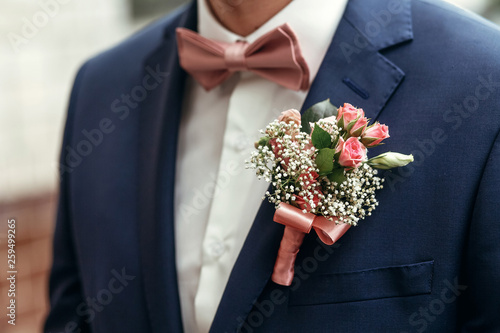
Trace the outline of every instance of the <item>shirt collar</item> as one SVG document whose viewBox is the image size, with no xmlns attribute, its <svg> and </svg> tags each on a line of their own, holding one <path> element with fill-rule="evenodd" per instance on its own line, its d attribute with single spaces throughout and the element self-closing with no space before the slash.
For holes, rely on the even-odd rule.
<svg viewBox="0 0 500 333">
<path fill-rule="evenodd" d="M 240 36 L 228 30 L 219 23 L 212 13 L 205 0 L 197 0 L 198 6 L 198 33 L 204 37 L 220 41 L 232 43 L 238 40 L 244 40 L 251 43 L 269 31 L 285 23 L 289 24 L 297 35 L 302 51 L 304 57 L 309 67 L 311 83 L 316 75 L 346 8 L 348 0 L 314 0 L 314 6 L 307 0 L 293 0 L 284 8 L 268 21 L 251 34 L 245 37 Z"/>
</svg>

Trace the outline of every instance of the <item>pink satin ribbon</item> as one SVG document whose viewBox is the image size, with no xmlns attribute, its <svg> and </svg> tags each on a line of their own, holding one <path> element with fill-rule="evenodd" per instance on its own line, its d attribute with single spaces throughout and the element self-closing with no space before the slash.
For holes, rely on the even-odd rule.
<svg viewBox="0 0 500 333">
<path fill-rule="evenodd" d="M 327 245 L 331 245 L 341 238 L 351 225 L 345 223 L 337 224 L 333 221 L 330 221 L 323 216 L 319 216 L 309 213 L 303 213 L 300 209 L 285 203 L 281 203 L 279 208 L 275 212 L 273 220 L 278 223 L 285 225 L 284 234 L 280 244 L 272 276 L 272 281 L 278 284 L 286 286 L 290 286 L 293 280 L 295 260 L 303 241 L 305 234 L 309 233 L 313 227 L 321 241 Z"/>
<path fill-rule="evenodd" d="M 251 71 L 269 80 L 277 83 L 289 89 L 296 90 L 307 90 L 309 86 L 309 69 L 303 57 L 296 35 L 288 24 L 284 24 L 269 32 L 258 39 L 252 44 L 242 41 L 230 44 L 205 38 L 190 30 L 182 28 L 176 28 L 180 65 L 204 87 L 207 91 L 212 89 L 227 79 L 236 71 Z"/>
</svg>

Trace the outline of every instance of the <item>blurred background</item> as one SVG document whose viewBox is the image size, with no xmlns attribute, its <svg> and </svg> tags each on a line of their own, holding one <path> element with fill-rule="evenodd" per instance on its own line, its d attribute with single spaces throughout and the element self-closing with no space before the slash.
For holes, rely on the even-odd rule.
<svg viewBox="0 0 500 333">
<path fill-rule="evenodd" d="M 40 332 L 43 319 L 48 309 L 47 298 L 48 271 L 51 261 L 51 236 L 53 231 L 58 179 L 58 158 L 68 98 L 76 71 L 86 59 L 115 44 L 132 33 L 187 1 L 179 0 L 89 0 L 83 1 L 61 0 L 1 0 L 0 5 L 0 310 L 0 332 L 8 333 Z M 17 311 L 16 326 L 8 325 L 5 310 L 8 305 L 7 262 L 7 222 L 9 218 L 16 218 Z M 484 16 L 500 24 L 500 0 L 449 0 L 454 3 Z"/>
</svg>

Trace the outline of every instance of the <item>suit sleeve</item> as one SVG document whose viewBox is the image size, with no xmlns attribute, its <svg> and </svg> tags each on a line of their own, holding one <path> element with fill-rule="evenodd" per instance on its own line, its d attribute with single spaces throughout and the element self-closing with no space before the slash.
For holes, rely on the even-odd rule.
<svg viewBox="0 0 500 333">
<path fill-rule="evenodd" d="M 71 145 L 72 136 L 73 116 L 79 88 L 86 66 L 85 64 L 79 71 L 71 94 L 60 159 L 60 186 L 59 199 L 53 245 L 53 261 L 50 278 L 49 287 L 50 311 L 45 323 L 44 332 L 51 333 L 70 332 L 81 333 L 90 332 L 88 325 L 84 322 L 82 317 L 77 315 L 76 310 L 78 306 L 84 302 L 78 262 L 74 241 L 71 218 L 70 177 L 71 173 L 65 166 L 64 146 Z"/>
<path fill-rule="evenodd" d="M 463 278 L 462 283 L 467 287 L 463 295 L 459 297 L 459 304 L 461 312 L 459 317 L 461 332 L 500 332 L 500 205 L 500 132 L 494 143 L 489 156 L 478 191 L 468 238 L 468 242 L 465 254 L 465 262 L 463 268 Z"/>
</svg>

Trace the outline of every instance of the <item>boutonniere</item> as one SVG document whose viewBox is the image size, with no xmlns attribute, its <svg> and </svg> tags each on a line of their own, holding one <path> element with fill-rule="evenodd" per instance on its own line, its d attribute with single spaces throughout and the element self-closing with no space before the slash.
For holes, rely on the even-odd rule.
<svg viewBox="0 0 500 333">
<path fill-rule="evenodd" d="M 267 125 L 260 140 L 255 144 L 256 148 L 247 164 L 247 168 L 255 169 L 257 177 L 272 184 L 271 191 L 266 192 L 265 197 L 277 207 L 273 220 L 286 226 L 276 259 L 272 279 L 276 283 L 289 286 L 293 280 L 295 259 L 305 235 L 314 229 L 322 242 L 331 246 L 352 226 L 356 226 L 358 222 L 371 214 L 378 204 L 375 195 L 375 191 L 382 188 L 383 179 L 377 176 L 377 169 L 388 169 L 403 166 L 413 161 L 413 156 L 390 152 L 368 159 L 367 149 L 380 145 L 389 135 L 387 126 L 377 122 L 370 125 L 362 110 L 347 103 L 342 107 L 336 108 L 327 100 L 313 106 L 302 115 L 296 110 L 283 111 L 279 118 Z"/>
</svg>

